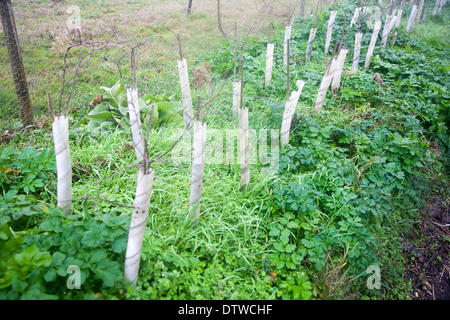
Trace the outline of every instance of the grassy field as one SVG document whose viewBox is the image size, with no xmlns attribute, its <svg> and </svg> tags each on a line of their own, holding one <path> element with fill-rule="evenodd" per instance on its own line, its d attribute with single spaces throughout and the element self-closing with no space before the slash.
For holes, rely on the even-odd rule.
<svg viewBox="0 0 450 320">
<path fill-rule="evenodd" d="M 187 1 L 125 1 L 12 1 L 32 103 L 35 107 L 37 116 L 48 113 L 47 93 L 51 93 L 55 99 L 61 91 L 64 53 L 71 44 L 79 41 L 78 33 L 68 29 L 68 23 L 74 14 L 66 10 L 71 6 L 78 6 L 81 17 L 81 38 L 85 41 L 109 41 L 116 44 L 94 54 L 84 61 L 80 69 L 78 80 L 71 103 L 72 107 L 85 108 L 89 102 L 96 98 L 100 86 L 111 86 L 120 78 L 131 79 L 130 64 L 131 48 L 136 47 L 136 65 L 139 83 L 149 92 L 160 95 L 177 84 L 176 60 L 178 55 L 178 42 L 175 34 L 180 34 L 183 51 L 191 70 L 202 63 L 202 55 L 219 48 L 229 41 L 234 41 L 234 28 L 236 22 L 238 30 L 238 39 L 243 39 L 247 32 L 250 39 L 260 39 L 283 29 L 295 1 L 276 1 L 264 6 L 264 1 L 227 1 L 221 4 L 222 25 L 228 37 L 222 37 L 217 24 L 217 7 L 214 1 L 194 0 L 191 15 L 186 15 Z M 19 120 L 13 83 L 6 46 L 2 45 L 0 49 L 0 102 L 2 106 L 1 127 L 8 128 L 11 120 Z M 73 49 L 68 57 L 68 73 L 66 81 L 71 82 L 79 59 L 87 51 L 79 49 Z M 0 30 L 0 43 L 4 43 L 2 30 Z M 312 10 L 312 6 L 308 3 L 306 8 L 308 13 Z"/>
<path fill-rule="evenodd" d="M 259 23 L 244 51 L 245 103 L 250 112 L 250 129 L 279 130 L 286 94 L 287 82 L 282 49 L 284 23 L 289 11 L 288 1 L 278 1 L 258 19 L 260 1 L 231 1 L 223 4 L 223 27 L 229 38 L 219 35 L 213 2 L 194 0 L 191 16 L 185 16 L 185 1 L 152 1 L 122 1 L 70 2 L 79 5 L 84 23 L 82 37 L 130 42 L 93 55 L 82 68 L 71 103 L 70 142 L 73 173 L 73 215 L 65 218 L 56 208 L 56 181 L 52 134 L 49 121 L 24 135 L 5 133 L 0 152 L 0 299 L 226 299 L 267 300 L 276 299 L 401 299 L 428 298 L 419 285 L 406 276 L 421 260 L 410 247 L 421 250 L 425 262 L 434 260 L 437 297 L 445 297 L 450 274 L 442 273 L 441 288 L 438 279 L 448 262 L 448 228 L 433 232 L 434 248 L 420 248 L 430 233 L 419 234 L 421 210 L 431 193 L 440 201 L 434 223 L 445 225 L 448 218 L 448 152 L 449 60 L 448 6 L 438 16 L 416 27 L 411 35 L 405 32 L 406 17 L 384 53 L 377 46 L 370 69 L 350 74 L 352 59 L 348 55 L 339 94 L 328 94 L 321 114 L 313 115 L 314 102 L 325 68 L 324 39 L 329 9 L 319 15 L 318 31 L 311 61 L 303 60 L 313 18 L 296 19 L 293 27 L 289 92 L 294 91 L 297 79 L 306 81 L 291 129 L 290 145 L 280 150 L 277 173 L 268 174 L 260 158 L 251 167 L 251 187 L 242 193 L 236 143 L 233 162 L 210 164 L 205 167 L 200 222 L 196 229 L 188 221 L 191 171 L 189 138 L 186 143 L 189 152 L 176 163 L 172 153 L 151 167 L 156 171 L 137 287 L 132 287 L 122 279 L 127 233 L 136 189 L 137 165 L 129 127 L 112 126 L 103 128 L 85 116 L 95 108 L 87 105 L 101 92 L 110 108 L 117 108 L 131 83 L 130 48 L 137 45 L 137 74 L 140 96 L 165 94 L 181 100 L 176 67 L 178 51 L 175 33 L 182 35 L 183 50 L 191 70 L 205 61 L 211 66 L 212 85 L 191 93 L 205 100 L 217 96 L 203 107 L 205 123 L 222 133 L 238 126 L 231 112 L 232 76 L 228 73 L 233 67 L 233 28 L 236 20 L 241 38 L 255 20 Z M 63 30 L 68 1 L 17 1 L 14 8 L 33 100 L 39 116 L 47 113 L 46 93 L 50 91 L 56 96 L 60 88 L 62 54 L 76 36 Z M 160 125 L 152 127 L 148 141 L 150 157 L 155 157 L 169 148 L 181 132 L 175 121 L 161 121 Z M 0 98 L 3 126 L 9 128 L 13 120 L 14 95 L 8 74 L 6 49 L 2 45 Z M 269 26 L 274 30 L 271 39 L 276 45 L 272 83 L 264 86 L 266 38 Z M 67 265 L 79 265 L 82 270 L 82 290 L 65 290 Z M 341 3 L 334 38 L 339 39 L 345 13 L 352 14 L 355 3 Z M 369 287 L 369 266 L 381 271 L 380 288 Z M 121 77 L 124 85 L 109 97 L 100 86 L 112 87 Z M 363 55 L 370 40 L 370 30 L 364 25 Z M 355 28 L 349 29 L 348 44 L 351 53 Z M 379 73 L 387 86 L 374 82 L 373 73 Z M 76 58 L 69 63 L 72 73 Z M 74 59 L 84 51 L 74 51 Z"/>
</svg>

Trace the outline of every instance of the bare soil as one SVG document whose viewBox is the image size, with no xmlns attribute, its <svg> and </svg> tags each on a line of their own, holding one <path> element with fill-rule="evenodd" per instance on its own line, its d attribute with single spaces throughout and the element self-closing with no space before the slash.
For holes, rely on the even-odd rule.
<svg viewBox="0 0 450 320">
<path fill-rule="evenodd" d="M 445 191 L 449 189 L 448 185 L 441 183 L 433 188 L 438 191 L 431 194 L 423 209 L 421 222 L 419 220 L 417 231 L 410 234 L 411 238 L 403 242 L 404 254 L 408 262 L 406 279 L 411 281 L 413 290 L 410 294 L 411 299 L 416 300 L 450 300 L 450 216 L 448 198 L 446 201 Z"/>
</svg>

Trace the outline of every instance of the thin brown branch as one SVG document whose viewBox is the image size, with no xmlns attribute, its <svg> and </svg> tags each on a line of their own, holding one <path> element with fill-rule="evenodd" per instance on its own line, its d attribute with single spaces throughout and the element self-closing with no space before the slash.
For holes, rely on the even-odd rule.
<svg viewBox="0 0 450 320">
<path fill-rule="evenodd" d="M 183 55 L 181 43 L 180 37 L 179 33 L 177 33 L 178 45 L 179 53 L 180 61 L 184 60 L 183 59 Z"/>
</svg>

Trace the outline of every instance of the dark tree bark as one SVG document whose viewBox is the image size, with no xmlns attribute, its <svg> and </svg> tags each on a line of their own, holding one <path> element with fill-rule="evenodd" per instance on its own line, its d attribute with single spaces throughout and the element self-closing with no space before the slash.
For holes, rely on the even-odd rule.
<svg viewBox="0 0 450 320">
<path fill-rule="evenodd" d="M 192 1 L 193 0 L 189 0 L 188 5 L 187 14 L 190 14 L 191 13 Z"/>
<path fill-rule="evenodd" d="M 12 7 L 11 0 L 0 0 L 0 14 L 6 42 L 10 61 L 17 95 L 19 102 L 19 109 L 25 127 L 34 125 L 33 115 L 26 77 L 19 45 L 18 38 Z"/>
</svg>

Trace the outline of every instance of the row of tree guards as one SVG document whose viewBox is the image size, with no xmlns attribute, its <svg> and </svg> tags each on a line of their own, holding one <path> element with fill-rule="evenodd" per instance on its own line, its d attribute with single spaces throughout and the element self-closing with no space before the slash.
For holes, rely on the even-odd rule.
<svg viewBox="0 0 450 320">
<path fill-rule="evenodd" d="M 138 99 L 138 92 L 135 81 L 134 87 L 127 90 L 128 108 L 132 137 L 138 164 L 138 177 L 125 260 L 124 277 L 135 285 L 138 278 L 139 267 L 145 229 L 147 221 L 155 171 L 151 164 L 159 160 L 169 152 L 180 139 L 158 157 L 150 159 L 147 153 L 147 144 L 151 126 L 152 110 L 145 139 L 142 129 Z M 198 96 L 197 111 L 194 115 L 187 65 L 179 42 L 180 52 L 178 67 L 182 98 L 185 127 L 183 134 L 193 134 L 189 219 L 196 228 L 200 214 L 205 157 L 207 124 L 200 120 L 201 100 Z M 56 157 L 57 173 L 57 204 L 67 215 L 71 213 L 72 205 L 72 174 L 69 144 L 68 118 L 59 111 L 55 117 L 50 96 L 49 100 Z M 237 49 L 235 45 L 235 67 L 233 83 L 233 95 L 232 112 L 239 124 L 239 145 L 241 176 L 241 190 L 246 190 L 250 184 L 249 125 L 248 127 L 249 111 L 243 105 L 243 67 L 242 48 L 239 63 L 239 74 L 237 70 Z M 345 13 L 343 30 L 340 41 L 335 44 L 330 61 L 328 63 L 318 91 L 313 113 L 319 113 L 323 105 L 330 83 L 333 94 L 338 92 L 348 50 L 343 40 L 347 17 Z M 280 130 L 281 143 L 284 147 L 289 144 L 289 136 L 292 119 L 305 83 L 302 79 L 296 82 L 297 89 L 289 94 L 289 51 L 292 20 L 285 29 L 284 48 L 284 62 L 288 71 L 288 85 L 286 102 Z M 384 23 L 381 42 L 381 47 L 383 51 L 392 28 L 399 28 L 405 0 L 394 13 L 394 1 L 390 3 Z M 355 38 L 352 74 L 357 73 L 358 69 L 362 37 L 361 27 L 367 8 L 358 6 L 349 25 L 359 25 Z M 369 68 L 371 58 L 382 24 L 381 20 L 377 20 L 374 24 L 365 62 L 365 69 Z M 270 84 L 273 64 L 274 43 L 267 43 L 265 84 Z M 423 0 L 415 0 L 408 22 L 407 29 L 410 33 L 423 7 Z M 329 51 L 334 23 L 337 16 L 337 11 L 334 6 L 329 18 L 325 47 L 325 54 Z M 306 55 L 309 61 L 316 32 L 317 9 L 316 17 L 310 33 Z M 438 0 L 435 8 L 436 12 L 445 4 L 446 0 Z"/>
</svg>

